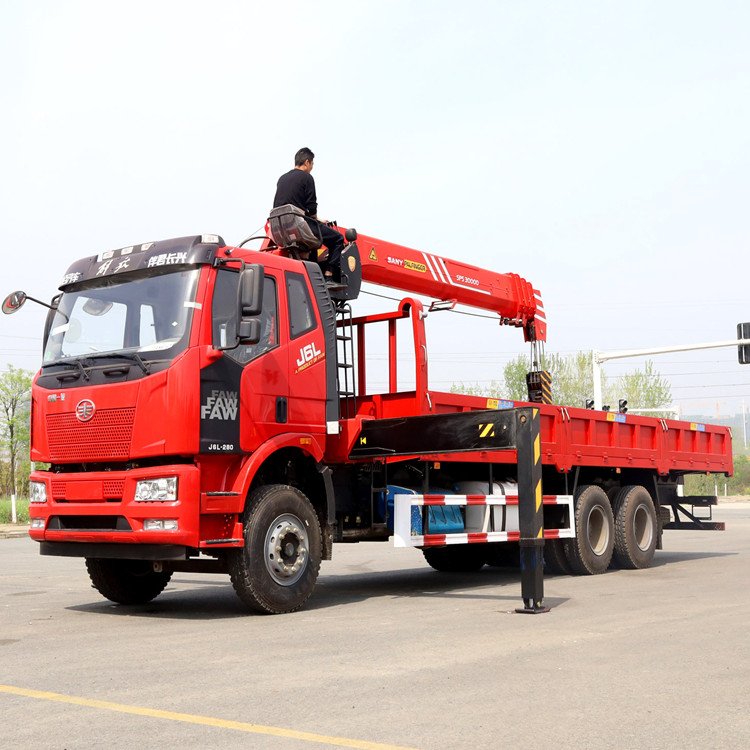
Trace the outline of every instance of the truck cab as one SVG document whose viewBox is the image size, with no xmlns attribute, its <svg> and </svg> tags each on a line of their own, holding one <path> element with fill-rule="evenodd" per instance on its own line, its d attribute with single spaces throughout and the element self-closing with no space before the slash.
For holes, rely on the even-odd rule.
<svg viewBox="0 0 750 750">
<path fill-rule="evenodd" d="M 227 248 L 220 236 L 202 235 L 125 248 L 78 261 L 67 272 L 46 322 L 43 362 L 33 386 L 31 460 L 49 466 L 32 474 L 33 498 L 46 500 L 32 505 L 31 537 L 43 543 L 42 551 L 49 554 L 120 555 L 124 544 L 137 544 L 138 555 L 163 558 L 165 546 L 183 558 L 186 550 L 214 550 L 241 545 L 242 533 L 237 519 L 244 506 L 245 492 L 239 489 L 262 460 L 249 467 L 245 458 L 284 451 L 314 464 L 322 458 L 328 433 L 339 431 L 335 360 L 326 354 L 335 349 L 335 312 L 318 265 L 268 252 Z"/>
</svg>

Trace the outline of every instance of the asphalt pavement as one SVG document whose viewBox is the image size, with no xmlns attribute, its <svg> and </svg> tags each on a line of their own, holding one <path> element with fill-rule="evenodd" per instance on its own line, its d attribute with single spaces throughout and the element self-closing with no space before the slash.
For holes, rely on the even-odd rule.
<svg viewBox="0 0 750 750">
<path fill-rule="evenodd" d="M 372 543 L 335 546 L 333 561 L 324 563 L 315 593 L 304 611 L 276 617 L 246 615 L 226 577 L 177 573 L 164 593 L 148 606 L 122 607 L 103 600 L 90 586 L 82 559 L 40 557 L 35 543 L 25 537 L 0 540 L 0 711 L 3 718 L 0 746 L 19 748 L 265 748 L 283 750 L 308 747 L 409 748 L 484 748 L 506 746 L 553 748 L 750 748 L 750 649 L 746 632 L 750 616 L 750 503 L 720 504 L 714 518 L 727 521 L 727 532 L 670 531 L 650 570 L 614 571 L 595 577 L 555 576 L 544 581 L 549 614 L 531 616 L 513 614 L 521 599 L 518 572 L 486 568 L 476 575 L 442 575 L 426 566 L 419 551 Z"/>
</svg>

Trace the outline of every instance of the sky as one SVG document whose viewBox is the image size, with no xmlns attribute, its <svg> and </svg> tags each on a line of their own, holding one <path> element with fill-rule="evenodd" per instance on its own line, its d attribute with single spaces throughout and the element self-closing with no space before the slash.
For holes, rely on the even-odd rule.
<svg viewBox="0 0 750 750">
<path fill-rule="evenodd" d="M 313 148 L 320 213 L 365 234 L 528 279 L 542 293 L 549 325 L 547 352 L 649 348 L 735 339 L 737 323 L 749 321 L 748 282 L 750 239 L 750 3 L 721 0 L 599 0 L 307 2 L 252 2 L 4 0 L 0 5 L 0 212 L 3 294 L 18 289 L 47 301 L 74 259 L 134 243 L 212 232 L 235 244 L 264 226 L 277 180 L 302 145 Z M 482 318 L 440 312 L 429 319 L 432 387 L 447 391 L 454 382 L 487 384 L 501 378 L 503 364 L 528 350 L 519 331 Z M 729 414 L 750 405 L 750 367 L 738 365 L 735 347 L 654 357 L 655 367 L 671 381 L 674 401 L 685 413 Z M 0 316 L 0 362 L 35 370 L 41 361 L 42 308 L 29 305 L 12 317 Z M 604 371 L 612 380 L 644 363 L 639 359 L 608 362 Z M 391 302 L 363 295 L 358 310 L 390 308 Z"/>
</svg>

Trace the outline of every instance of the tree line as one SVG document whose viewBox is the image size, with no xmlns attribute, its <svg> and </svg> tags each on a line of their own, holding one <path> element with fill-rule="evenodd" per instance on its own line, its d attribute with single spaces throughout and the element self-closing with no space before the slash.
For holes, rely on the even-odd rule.
<svg viewBox="0 0 750 750">
<path fill-rule="evenodd" d="M 9 495 L 28 496 L 29 475 L 31 470 L 29 452 L 32 372 L 10 366 L 0 376 L 0 495 Z"/>
<path fill-rule="evenodd" d="M 602 373 L 603 403 L 615 409 L 621 399 L 627 400 L 630 410 L 647 409 L 664 409 L 664 412 L 648 412 L 656 416 L 668 417 L 672 399 L 670 383 L 657 372 L 652 361 L 647 361 L 642 368 L 618 378 L 609 379 Z M 552 380 L 552 403 L 568 406 L 584 407 L 586 401 L 593 398 L 592 356 L 591 352 L 580 352 L 570 355 L 549 354 L 545 358 L 544 368 L 550 373 Z M 526 375 L 532 367 L 527 356 L 521 355 L 506 364 L 503 370 L 502 379 L 493 381 L 487 386 L 461 383 L 452 385 L 451 391 L 517 401 L 528 401 Z"/>
</svg>

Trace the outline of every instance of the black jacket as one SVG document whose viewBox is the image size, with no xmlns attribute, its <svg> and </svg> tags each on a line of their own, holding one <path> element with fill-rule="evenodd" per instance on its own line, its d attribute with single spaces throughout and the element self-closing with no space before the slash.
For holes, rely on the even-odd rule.
<svg viewBox="0 0 750 750">
<path fill-rule="evenodd" d="M 282 205 L 291 204 L 304 210 L 307 216 L 315 216 L 317 212 L 317 200 L 314 179 L 310 173 L 295 168 L 281 176 L 278 181 L 273 206 L 275 208 Z"/>
</svg>

